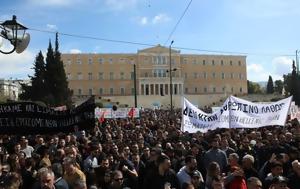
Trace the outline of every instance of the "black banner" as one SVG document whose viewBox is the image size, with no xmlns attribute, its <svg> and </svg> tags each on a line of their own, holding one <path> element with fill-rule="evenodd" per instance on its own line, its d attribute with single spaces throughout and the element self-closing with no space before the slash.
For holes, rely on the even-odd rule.
<svg viewBox="0 0 300 189">
<path fill-rule="evenodd" d="M 44 134 L 48 133 L 69 132 L 73 132 L 78 129 L 78 130 L 89 129 L 93 128 L 95 124 L 95 115 L 94 111 L 95 107 L 94 99 L 92 96 L 90 99 L 75 108 L 63 111 L 56 111 L 50 108 L 38 105 L 39 104 L 28 102 L 16 102 L 10 103 L 0 104 L 0 134 Z"/>
</svg>

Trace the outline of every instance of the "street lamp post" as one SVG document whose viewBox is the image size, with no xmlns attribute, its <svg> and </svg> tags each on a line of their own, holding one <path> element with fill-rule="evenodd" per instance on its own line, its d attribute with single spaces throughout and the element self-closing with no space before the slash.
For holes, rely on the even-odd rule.
<svg viewBox="0 0 300 189">
<path fill-rule="evenodd" d="M 133 74 L 135 75 L 133 75 L 134 79 L 133 77 L 134 81 L 134 107 L 137 108 L 137 88 L 136 83 L 137 85 L 136 81 L 137 83 L 136 76 L 136 66 L 134 63 L 134 70 Z"/>
<path fill-rule="evenodd" d="M 173 40 L 172 40 L 169 46 L 169 69 L 170 85 L 170 104 L 171 116 L 173 113 L 173 99 L 172 101 L 173 96 L 173 92 L 172 79 L 172 67 L 171 63 L 172 65 L 171 51 L 171 47 L 174 42 Z"/>
<path fill-rule="evenodd" d="M 4 51 L 0 50 L 0 53 L 6 54 L 10 54 L 14 52 L 15 50 L 17 53 L 21 53 L 25 50 L 29 43 L 30 39 L 30 35 L 27 33 L 24 32 L 28 29 L 26 27 L 21 24 L 17 22 L 16 17 L 14 14 L 12 20 L 8 20 L 3 22 L 4 23 L 0 23 L 0 37 L 2 37 L 4 39 L 9 41 L 13 47 L 12 49 L 8 51 Z M 21 32 L 21 36 L 19 33 L 17 32 Z"/>
</svg>

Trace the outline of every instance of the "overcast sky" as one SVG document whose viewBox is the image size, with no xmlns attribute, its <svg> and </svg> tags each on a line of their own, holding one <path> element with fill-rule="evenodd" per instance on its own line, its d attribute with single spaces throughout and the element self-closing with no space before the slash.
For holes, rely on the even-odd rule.
<svg viewBox="0 0 300 189">
<path fill-rule="evenodd" d="M 54 42 L 55 34 L 47 31 L 57 31 L 61 33 L 91 37 L 90 39 L 64 35 L 59 35 L 60 49 L 63 53 L 77 52 L 88 53 L 136 53 L 138 49 L 148 48 L 148 46 L 105 41 L 96 39 L 104 39 L 124 41 L 153 45 L 159 44 L 168 46 L 171 40 L 174 40 L 174 47 L 180 47 L 198 49 L 200 50 L 194 51 L 181 50 L 181 53 L 206 54 L 203 50 L 216 51 L 210 54 L 219 54 L 218 51 L 233 52 L 228 54 L 247 53 L 247 68 L 248 80 L 255 81 L 267 81 L 270 74 L 274 80 L 281 79 L 283 74 L 290 72 L 296 49 L 300 49 L 300 0 L 193 0 L 189 8 L 171 37 L 170 34 L 187 6 L 191 0 L 8 0 L 0 2 L 0 21 L 11 19 L 12 15 L 16 15 L 19 22 L 28 27 L 31 37 L 31 41 L 27 50 L 21 54 L 0 55 L 0 78 L 25 78 L 33 73 L 32 68 L 35 57 L 41 49 L 45 53 L 50 38 Z M 1 46 L 2 50 L 8 48 L 5 43 Z"/>
</svg>

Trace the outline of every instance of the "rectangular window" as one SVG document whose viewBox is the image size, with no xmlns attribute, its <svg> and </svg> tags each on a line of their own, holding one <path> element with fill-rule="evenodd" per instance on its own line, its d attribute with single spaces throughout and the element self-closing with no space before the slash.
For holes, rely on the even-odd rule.
<svg viewBox="0 0 300 189">
<path fill-rule="evenodd" d="M 109 60 L 110 65 L 111 64 L 113 63 L 113 59 L 111 57 Z"/>
<path fill-rule="evenodd" d="M 203 61 L 203 65 L 206 65 L 206 61 L 204 59 Z"/>
<path fill-rule="evenodd" d="M 196 73 L 194 73 L 194 78 L 196 79 L 198 74 Z"/>
<path fill-rule="evenodd" d="M 231 74 L 231 79 L 235 78 L 234 77 L 234 74 L 232 72 Z"/>
<path fill-rule="evenodd" d="M 232 60 L 230 60 L 230 66 L 234 65 L 233 64 Z"/>
<path fill-rule="evenodd" d="M 216 76 L 216 74 L 214 73 L 212 73 L 212 77 L 215 78 Z"/>
<path fill-rule="evenodd" d="M 113 95 L 114 93 L 114 89 L 112 88 L 110 88 L 110 95 Z"/>
<path fill-rule="evenodd" d="M 197 62 L 195 58 L 193 61 L 193 64 L 196 64 Z"/>
<path fill-rule="evenodd" d="M 166 57 L 163 56 L 162 59 L 162 63 L 165 64 L 166 64 Z"/>
<path fill-rule="evenodd" d="M 185 59 L 183 60 L 184 64 L 187 64 L 187 59 Z M 173 60 L 172 58 L 172 62 L 173 64 Z"/>
<path fill-rule="evenodd" d="M 197 87 L 195 87 L 194 90 L 195 93 L 197 93 Z"/>
<path fill-rule="evenodd" d="M 99 58 L 99 63 L 102 64 L 103 64 L 104 60 L 103 58 Z"/>
<path fill-rule="evenodd" d="M 204 87 L 204 92 L 207 93 L 207 87 Z"/>
<path fill-rule="evenodd" d="M 145 63 L 148 63 L 148 57 L 145 57 L 144 60 Z"/>
<path fill-rule="evenodd" d="M 189 78 L 188 77 L 188 74 L 186 72 L 184 75 L 185 79 Z"/>
<path fill-rule="evenodd" d="M 114 78 L 114 73 L 112 72 L 110 72 L 110 80 L 113 80 Z"/>
<path fill-rule="evenodd" d="M 204 79 L 207 79 L 207 73 L 205 71 L 203 74 Z"/>
<path fill-rule="evenodd" d="M 225 87 L 223 87 L 222 90 L 222 92 L 225 92 Z"/>
<path fill-rule="evenodd" d="M 157 64 L 157 57 L 155 56 L 154 55 L 152 60 L 153 64 Z"/>
<path fill-rule="evenodd" d="M 222 77 L 221 75 L 222 79 L 225 79 L 225 73 L 222 73 Z"/>
<path fill-rule="evenodd" d="M 243 74 L 239 73 L 239 79 L 242 79 L 242 75 Z"/>
<path fill-rule="evenodd" d="M 82 89 L 78 89 L 78 95 L 82 95 Z"/>
<path fill-rule="evenodd" d="M 99 80 L 103 80 L 104 78 L 104 74 L 105 73 L 101 72 L 99 74 Z"/>
<path fill-rule="evenodd" d="M 188 88 L 185 88 L 185 92 L 187 95 L 188 92 Z"/>
<path fill-rule="evenodd" d="M 241 86 L 240 89 L 240 93 L 244 92 L 243 91 Z"/>
<path fill-rule="evenodd" d="M 223 60 L 221 60 L 221 66 L 225 65 L 224 64 Z"/>
<path fill-rule="evenodd" d="M 93 62 L 93 59 L 91 58 L 88 59 L 88 63 L 90 66 Z"/>
<path fill-rule="evenodd" d="M 171 64 L 175 64 L 176 62 L 174 58 L 171 59 Z"/>
<path fill-rule="evenodd" d="M 131 94 L 134 95 L 135 93 L 135 92 L 134 88 L 131 88 Z"/>
<path fill-rule="evenodd" d="M 162 72 L 161 71 L 163 70 L 158 70 L 158 77 L 162 77 Z"/>
<path fill-rule="evenodd" d="M 77 78 L 78 80 L 82 80 L 83 78 L 82 73 L 80 72 L 77 73 Z"/>
<path fill-rule="evenodd" d="M 130 65 L 131 63 L 132 65 L 135 63 L 134 59 L 131 59 L 130 61 Z"/>
<path fill-rule="evenodd" d="M 134 72 L 131 72 L 131 80 L 134 80 Z"/>
<path fill-rule="evenodd" d="M 125 95 L 125 88 L 122 87 L 120 90 L 121 91 L 121 95 Z"/>
<path fill-rule="evenodd" d="M 80 58 L 77 58 L 77 64 L 82 64 L 82 62 Z"/>
<path fill-rule="evenodd" d="M 100 88 L 99 90 L 99 94 L 102 95 L 103 95 L 103 88 Z"/>
<path fill-rule="evenodd" d="M 212 66 L 216 65 L 215 64 L 215 61 L 213 59 L 212 61 Z"/>
<path fill-rule="evenodd" d="M 88 73 L 88 80 L 92 80 L 92 73 Z"/>
<path fill-rule="evenodd" d="M 93 90 L 91 89 L 89 89 L 89 95 L 93 95 Z"/>
<path fill-rule="evenodd" d="M 238 61 L 238 65 L 241 66 L 241 61 Z"/>
<path fill-rule="evenodd" d="M 157 57 L 158 63 L 158 64 L 162 64 L 161 56 L 159 56 Z"/>
<path fill-rule="evenodd" d="M 216 92 L 216 88 L 214 86 L 213 88 L 213 92 L 215 93 Z"/>
<path fill-rule="evenodd" d="M 123 80 L 124 78 L 124 72 L 121 72 L 120 75 L 120 79 Z"/>
</svg>

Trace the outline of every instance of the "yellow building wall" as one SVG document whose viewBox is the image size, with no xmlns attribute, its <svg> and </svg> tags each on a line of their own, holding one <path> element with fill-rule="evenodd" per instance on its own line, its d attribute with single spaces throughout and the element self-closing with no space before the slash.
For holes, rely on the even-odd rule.
<svg viewBox="0 0 300 189">
<path fill-rule="evenodd" d="M 146 49 L 140 50 L 136 53 L 121 54 L 61 54 L 69 84 L 69 88 L 73 91 L 73 100 L 75 101 L 92 95 L 105 97 L 116 98 L 120 102 L 124 99 L 132 99 L 134 86 L 133 73 L 133 65 L 136 64 L 137 88 L 137 93 L 140 99 L 143 99 L 145 105 L 147 105 L 147 95 L 141 95 L 143 92 L 141 86 L 145 87 L 149 84 L 155 87 L 155 84 L 169 85 L 169 73 L 166 73 L 166 77 L 154 77 L 154 70 L 169 70 L 170 49 L 159 45 L 158 46 Z M 176 96 L 189 95 L 197 99 L 196 95 L 201 95 L 201 99 L 206 97 L 211 98 L 212 93 L 218 96 L 231 95 L 229 94 L 242 95 L 247 94 L 247 85 L 246 56 L 209 55 L 187 54 L 181 54 L 179 51 L 172 49 L 171 54 L 172 61 L 176 61 L 171 66 L 175 68 L 173 80 L 177 87 L 182 86 L 182 94 L 172 94 L 177 98 Z M 154 95 L 150 98 L 160 99 L 167 102 L 168 96 L 160 96 L 159 92 L 158 95 Z M 161 57 L 161 64 L 157 64 L 158 57 Z M 113 78 L 110 77 L 112 72 Z M 221 77 L 223 72 L 224 78 Z"/>
</svg>

